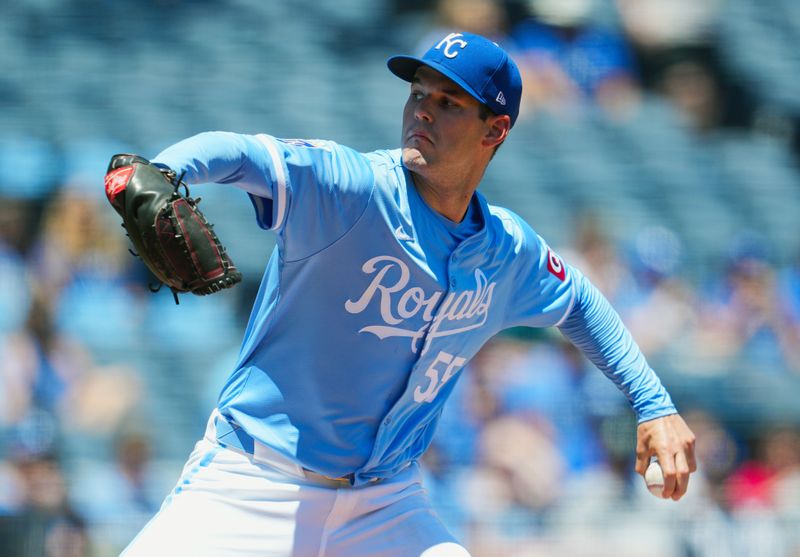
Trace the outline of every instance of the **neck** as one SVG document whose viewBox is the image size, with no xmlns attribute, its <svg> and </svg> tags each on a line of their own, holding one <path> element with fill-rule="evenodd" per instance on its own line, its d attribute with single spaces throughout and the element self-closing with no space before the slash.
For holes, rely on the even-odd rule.
<svg viewBox="0 0 800 557">
<path fill-rule="evenodd" d="M 473 195 L 477 188 L 483 173 L 472 178 L 465 176 L 450 176 L 437 179 L 412 171 L 411 175 L 417 191 L 423 199 L 432 209 L 446 218 L 456 223 L 460 223 L 465 216 Z"/>
</svg>

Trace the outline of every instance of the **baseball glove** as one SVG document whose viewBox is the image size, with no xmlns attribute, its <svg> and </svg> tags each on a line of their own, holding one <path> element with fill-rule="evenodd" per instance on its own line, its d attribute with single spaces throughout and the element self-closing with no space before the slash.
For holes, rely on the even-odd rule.
<svg viewBox="0 0 800 557">
<path fill-rule="evenodd" d="M 105 189 L 108 200 L 122 218 L 124 227 L 133 244 L 136 253 L 162 284 L 166 284 L 172 291 L 178 304 L 178 293 L 190 292 L 199 295 L 205 295 L 229 288 L 240 282 L 242 278 L 213 229 L 197 206 L 201 199 L 190 197 L 188 187 L 172 170 L 158 167 L 142 157 L 130 154 L 119 154 L 112 157 L 105 179 Z M 160 286 L 150 289 L 157 292 Z"/>
</svg>

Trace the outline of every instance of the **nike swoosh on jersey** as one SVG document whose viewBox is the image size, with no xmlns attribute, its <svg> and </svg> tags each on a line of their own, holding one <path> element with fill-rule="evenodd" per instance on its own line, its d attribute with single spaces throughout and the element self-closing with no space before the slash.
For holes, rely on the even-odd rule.
<svg viewBox="0 0 800 557">
<path fill-rule="evenodd" d="M 402 225 L 400 225 L 394 230 L 394 234 L 397 239 L 403 241 L 412 241 L 413 237 L 407 234 L 404 229 Z"/>
</svg>

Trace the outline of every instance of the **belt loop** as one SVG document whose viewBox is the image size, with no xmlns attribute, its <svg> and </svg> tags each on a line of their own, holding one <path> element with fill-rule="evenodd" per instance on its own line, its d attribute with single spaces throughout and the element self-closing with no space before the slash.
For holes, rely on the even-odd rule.
<svg viewBox="0 0 800 557">
<path fill-rule="evenodd" d="M 217 420 L 219 416 L 221 416 L 218 409 L 215 407 L 211 413 L 208 420 L 207 425 L 204 436 L 205 440 L 213 443 L 217 443 L 216 424 Z"/>
</svg>

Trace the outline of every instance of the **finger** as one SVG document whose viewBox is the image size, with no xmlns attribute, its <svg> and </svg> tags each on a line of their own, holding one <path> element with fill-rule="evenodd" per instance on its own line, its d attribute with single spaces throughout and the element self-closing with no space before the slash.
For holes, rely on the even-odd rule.
<svg viewBox="0 0 800 557">
<path fill-rule="evenodd" d="M 646 471 L 649 465 L 650 461 L 650 453 L 645 450 L 638 450 L 636 456 L 635 471 L 639 474 L 644 477 Z"/>
<path fill-rule="evenodd" d="M 695 445 L 694 436 L 692 435 L 691 441 L 687 445 L 685 450 L 687 463 L 689 471 L 693 473 L 697 471 L 697 464 L 695 456 Z"/>
<path fill-rule="evenodd" d="M 651 450 L 649 441 L 650 435 L 647 430 L 650 424 L 648 423 L 642 423 L 637 428 L 637 435 L 636 454 L 635 471 L 643 477 L 649 465 L 651 456 L 655 453 Z"/>
<path fill-rule="evenodd" d="M 674 455 L 664 451 L 660 451 L 657 456 L 664 478 L 664 487 L 662 493 L 662 498 L 671 498 L 676 488 L 676 468 Z"/>
<path fill-rule="evenodd" d="M 690 468 L 687 461 L 687 457 L 684 452 L 680 452 L 675 455 L 676 475 L 676 484 L 675 489 L 671 496 L 674 501 L 678 501 L 687 492 L 690 475 Z"/>
</svg>

